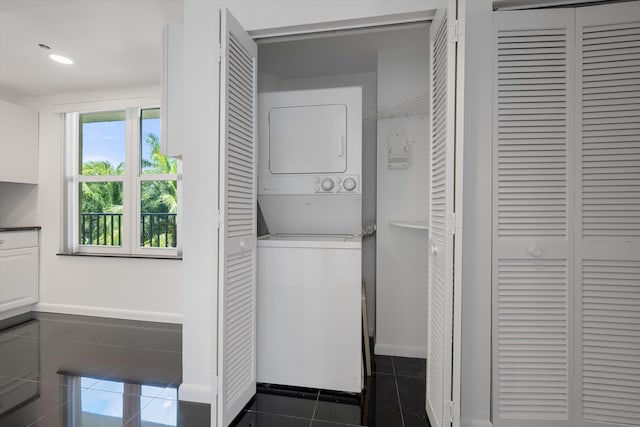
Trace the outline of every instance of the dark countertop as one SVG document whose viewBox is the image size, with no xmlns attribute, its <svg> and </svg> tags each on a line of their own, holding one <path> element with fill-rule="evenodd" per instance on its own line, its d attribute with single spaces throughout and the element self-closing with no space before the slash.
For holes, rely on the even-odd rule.
<svg viewBox="0 0 640 427">
<path fill-rule="evenodd" d="M 24 231 L 26 231 L 40 230 L 42 226 L 28 226 L 8 227 L 1 227 L 0 225 L 0 232 Z"/>
</svg>

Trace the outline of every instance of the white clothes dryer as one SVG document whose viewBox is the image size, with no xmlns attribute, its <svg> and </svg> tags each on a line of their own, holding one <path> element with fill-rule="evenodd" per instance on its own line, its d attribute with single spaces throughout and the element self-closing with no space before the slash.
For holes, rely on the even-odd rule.
<svg viewBox="0 0 640 427">
<path fill-rule="evenodd" d="M 258 98 L 259 147 L 258 180 L 258 195 L 290 194 L 361 194 L 362 146 L 362 87 L 341 87 L 335 88 L 261 93 Z"/>
</svg>

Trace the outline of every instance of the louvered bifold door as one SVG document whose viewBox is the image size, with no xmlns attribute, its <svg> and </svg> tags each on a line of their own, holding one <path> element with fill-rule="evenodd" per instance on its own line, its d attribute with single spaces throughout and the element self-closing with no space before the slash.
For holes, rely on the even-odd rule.
<svg viewBox="0 0 640 427">
<path fill-rule="evenodd" d="M 579 211 L 576 224 L 576 330 L 577 412 L 582 426 L 640 426 L 640 2 L 578 8 L 576 19 L 578 79 L 576 206 Z"/>
<path fill-rule="evenodd" d="M 572 267 L 573 157 L 574 14 L 573 10 L 494 12 L 494 81 L 493 208 L 493 392 L 493 416 L 495 426 L 541 426 L 556 427 L 570 425 L 572 406 L 571 391 L 573 380 L 571 368 L 572 348 Z"/>
<path fill-rule="evenodd" d="M 456 45 L 450 33 L 450 27 L 456 16 L 456 1 L 445 1 L 437 13 L 430 27 L 431 85 L 430 170 L 429 271 L 428 284 L 428 326 L 426 396 L 426 407 L 431 426 L 442 427 L 451 425 L 453 420 L 452 395 L 453 306 L 454 286 L 453 277 L 454 245 L 454 229 L 455 119 Z"/>
<path fill-rule="evenodd" d="M 257 46 L 228 11 L 222 10 L 221 21 L 220 147 L 220 193 L 219 207 L 222 220 L 220 224 L 219 274 L 218 371 L 217 426 L 227 426 L 255 394 L 256 386 L 256 188 L 256 95 Z"/>
</svg>

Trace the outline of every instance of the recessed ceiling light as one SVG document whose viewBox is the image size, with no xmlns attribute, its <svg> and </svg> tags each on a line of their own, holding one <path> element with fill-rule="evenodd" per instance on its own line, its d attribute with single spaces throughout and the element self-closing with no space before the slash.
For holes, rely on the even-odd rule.
<svg viewBox="0 0 640 427">
<path fill-rule="evenodd" d="M 57 54 L 49 54 L 49 58 L 56 62 L 61 63 L 67 65 L 72 65 L 74 62 L 70 59 L 64 56 Z"/>
</svg>

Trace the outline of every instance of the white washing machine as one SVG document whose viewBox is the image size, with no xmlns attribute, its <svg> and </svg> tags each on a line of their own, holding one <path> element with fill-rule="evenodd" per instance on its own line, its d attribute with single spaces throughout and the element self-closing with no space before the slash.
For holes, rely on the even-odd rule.
<svg viewBox="0 0 640 427">
<path fill-rule="evenodd" d="M 361 222 L 361 197 L 357 195 L 334 195 L 297 195 L 259 196 L 258 200 L 270 234 L 259 238 L 257 244 L 257 382 L 351 392 L 360 392 L 362 387 L 361 292 L 361 238 L 358 232 Z"/>
<path fill-rule="evenodd" d="M 360 393 L 362 386 L 361 327 L 361 237 L 352 235 L 322 235 L 276 234 L 262 237 L 258 239 L 257 351 L 257 382 Z"/>
</svg>

